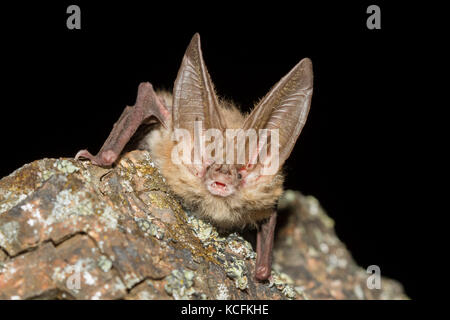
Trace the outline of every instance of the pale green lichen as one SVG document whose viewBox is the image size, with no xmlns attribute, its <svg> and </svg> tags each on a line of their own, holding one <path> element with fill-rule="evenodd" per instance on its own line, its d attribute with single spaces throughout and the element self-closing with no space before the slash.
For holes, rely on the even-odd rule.
<svg viewBox="0 0 450 320">
<path fill-rule="evenodd" d="M 137 219 L 137 224 L 140 229 L 147 235 L 149 235 L 155 237 L 159 240 L 163 239 L 164 237 L 164 232 L 160 227 L 148 220 L 144 219 Z"/>
<path fill-rule="evenodd" d="M 229 300 L 229 293 L 228 289 L 223 283 L 219 283 L 218 285 L 216 299 L 219 300 Z"/>
<path fill-rule="evenodd" d="M 235 280 L 236 289 L 237 288 L 244 290 L 248 287 L 247 270 L 246 264 L 243 260 L 237 259 L 232 258 L 231 261 L 228 262 L 225 267 L 226 275 Z"/>
<path fill-rule="evenodd" d="M 80 168 L 74 165 L 71 161 L 64 159 L 56 159 L 53 166 L 59 170 L 61 172 L 67 174 L 71 174 L 79 170 L 80 170 Z"/>
<path fill-rule="evenodd" d="M 248 287 L 247 270 L 244 259 L 255 259 L 256 255 L 252 248 L 251 244 L 236 233 L 232 233 L 225 237 L 219 236 L 217 229 L 215 227 L 199 218 L 187 211 L 187 221 L 194 233 L 201 241 L 204 247 L 212 246 L 214 248 L 213 255 L 222 265 L 228 277 L 234 280 L 236 287 L 244 291 Z M 234 254 L 234 256 L 226 252 L 228 251 Z M 243 256 L 243 260 L 239 258 Z"/>
<path fill-rule="evenodd" d="M 132 271 L 133 272 L 126 273 L 123 278 L 125 283 L 128 288 L 131 288 L 140 281 L 142 280 Z"/>
<path fill-rule="evenodd" d="M 116 229 L 119 222 L 119 213 L 116 211 L 111 207 L 107 205 L 103 206 L 105 207 L 95 207 L 95 212 L 100 215 L 99 219 L 105 226 L 107 230 L 112 230 Z"/>
<path fill-rule="evenodd" d="M 200 239 L 204 247 L 213 246 L 217 249 L 216 251 L 220 258 L 224 258 L 223 252 L 227 249 L 236 255 L 244 257 L 244 259 L 255 259 L 256 255 L 252 248 L 251 244 L 243 238 L 238 233 L 232 233 L 225 237 L 220 236 L 216 228 L 210 224 L 197 217 L 189 212 L 187 212 L 187 221 L 195 235 Z"/>
<path fill-rule="evenodd" d="M 276 270 L 272 270 L 271 275 L 269 279 L 269 287 L 273 287 L 274 286 L 280 291 L 289 299 L 295 299 L 296 295 L 296 292 L 292 286 L 294 282 L 290 276 L 282 272 L 280 272 Z"/>
<path fill-rule="evenodd" d="M 287 285 L 282 289 L 282 293 L 289 299 L 295 299 L 296 295 L 296 293 L 292 287 L 293 286 Z"/>
<path fill-rule="evenodd" d="M 93 201 L 89 192 L 82 190 L 74 193 L 71 189 L 66 189 L 59 192 L 56 197 L 53 208 L 50 214 L 44 222 L 45 225 L 49 226 L 53 224 L 65 221 L 69 218 L 72 219 L 72 223 L 77 223 L 79 216 L 89 216 L 95 214 L 99 216 L 99 220 L 104 226 L 106 230 L 108 229 L 112 230 L 116 228 L 118 224 L 119 214 L 111 207 L 107 205 Z"/>
<path fill-rule="evenodd" d="M 39 169 L 38 174 L 41 179 L 41 183 L 47 180 L 56 174 L 63 174 L 67 176 L 73 173 L 81 170 L 81 168 L 75 165 L 72 160 L 62 159 L 55 159 L 51 167 L 46 166 L 44 161 L 39 161 L 38 165 Z M 84 176 L 85 170 L 82 170 Z"/>
<path fill-rule="evenodd" d="M 242 256 L 246 259 L 254 259 L 256 258 L 256 254 L 253 249 L 250 243 L 244 239 L 239 235 L 236 233 L 232 233 L 227 237 L 226 242 L 228 247 L 231 251 L 237 255 Z"/>
<path fill-rule="evenodd" d="M 8 244 L 10 244 L 16 241 L 17 241 L 18 233 L 19 233 L 20 225 L 17 221 L 11 221 L 1 225 L 0 226 L 0 247 L 4 247 Z"/>
<path fill-rule="evenodd" d="M 188 223 L 191 227 L 194 233 L 202 242 L 205 247 L 209 245 L 215 240 L 217 240 L 218 236 L 218 233 L 216 229 L 211 225 L 198 218 L 193 215 L 188 215 L 187 220 Z"/>
<path fill-rule="evenodd" d="M 55 174 L 55 171 L 51 170 L 43 170 L 41 174 L 41 179 L 44 181 L 48 180 L 49 178 Z"/>
<path fill-rule="evenodd" d="M 12 192 L 7 192 L 4 196 L 4 200 L 0 202 L 0 214 L 9 210 L 28 197 L 31 192 L 27 194 L 20 194 L 22 193 L 14 194 L 10 193 Z"/>
<path fill-rule="evenodd" d="M 112 261 L 105 256 L 103 254 L 99 259 L 97 264 L 100 269 L 104 272 L 108 272 L 112 267 Z"/>
<path fill-rule="evenodd" d="M 45 222 L 46 225 L 49 225 L 66 220 L 70 216 L 74 215 L 79 216 L 83 216 L 92 215 L 94 211 L 92 203 L 88 198 L 87 192 L 83 191 L 74 193 L 70 190 L 66 189 L 59 192 L 56 197 L 53 208 L 50 215 L 48 217 Z"/>
<path fill-rule="evenodd" d="M 198 296 L 203 299 L 206 298 L 206 295 L 197 292 L 193 286 L 194 282 L 195 274 L 193 271 L 182 269 L 174 269 L 170 275 L 166 277 L 165 291 L 175 299 L 178 300 L 185 300 L 190 299 L 194 296 Z"/>
</svg>

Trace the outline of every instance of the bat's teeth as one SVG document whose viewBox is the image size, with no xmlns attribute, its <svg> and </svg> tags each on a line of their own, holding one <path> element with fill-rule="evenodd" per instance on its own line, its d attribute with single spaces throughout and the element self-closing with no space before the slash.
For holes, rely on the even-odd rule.
<svg viewBox="0 0 450 320">
<path fill-rule="evenodd" d="M 226 184 L 219 182 L 215 181 L 214 184 L 216 187 L 226 188 Z"/>
<path fill-rule="evenodd" d="M 232 192 L 232 190 L 228 185 L 228 184 L 218 181 L 212 181 L 208 184 L 208 188 L 209 190 L 213 195 L 225 197 L 229 196 Z"/>
</svg>

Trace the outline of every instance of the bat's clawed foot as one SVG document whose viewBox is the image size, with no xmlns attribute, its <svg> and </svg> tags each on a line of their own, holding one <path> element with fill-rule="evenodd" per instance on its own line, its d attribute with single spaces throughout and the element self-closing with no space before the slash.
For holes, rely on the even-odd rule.
<svg viewBox="0 0 450 320">
<path fill-rule="evenodd" d="M 260 281 L 264 281 L 268 279 L 271 275 L 272 257 L 272 253 L 274 238 L 274 232 L 276 224 L 277 212 L 273 211 L 269 219 L 263 222 L 258 229 L 257 235 L 256 252 L 257 254 L 255 272 L 255 278 Z"/>
<path fill-rule="evenodd" d="M 271 273 L 271 268 L 267 266 L 256 266 L 256 276 L 255 274 L 256 279 L 260 281 L 264 281 L 268 279 L 270 277 Z"/>
<path fill-rule="evenodd" d="M 75 160 L 83 159 L 87 159 L 91 161 L 92 164 L 100 166 L 110 166 L 116 160 L 118 156 L 114 151 L 110 150 L 105 151 L 100 153 L 100 156 L 95 156 L 91 154 L 88 150 L 81 150 L 75 155 Z"/>
</svg>

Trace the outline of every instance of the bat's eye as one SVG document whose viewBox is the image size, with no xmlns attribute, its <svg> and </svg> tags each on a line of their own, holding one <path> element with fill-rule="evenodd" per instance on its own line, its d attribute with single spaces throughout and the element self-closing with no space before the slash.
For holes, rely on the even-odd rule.
<svg viewBox="0 0 450 320">
<path fill-rule="evenodd" d="M 242 179 L 242 174 L 240 173 L 238 173 L 237 176 L 239 180 Z"/>
</svg>

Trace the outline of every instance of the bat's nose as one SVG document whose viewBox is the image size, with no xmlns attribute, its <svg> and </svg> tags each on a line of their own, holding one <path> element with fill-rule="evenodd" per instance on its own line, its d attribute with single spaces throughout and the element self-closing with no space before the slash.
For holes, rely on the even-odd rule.
<svg viewBox="0 0 450 320">
<path fill-rule="evenodd" d="M 214 168 L 214 171 L 218 173 L 220 173 L 224 175 L 232 175 L 233 171 L 234 167 L 233 169 L 230 165 L 220 164 L 216 164 Z"/>
<path fill-rule="evenodd" d="M 222 184 L 231 184 L 232 182 L 232 178 L 228 175 L 219 173 L 214 176 L 214 180 L 217 182 L 220 182 Z"/>
<path fill-rule="evenodd" d="M 237 174 L 236 169 L 233 167 L 229 165 L 223 164 L 215 164 L 213 168 L 212 169 L 212 178 L 217 181 L 227 184 L 229 184 L 233 183 L 234 178 Z"/>
</svg>

